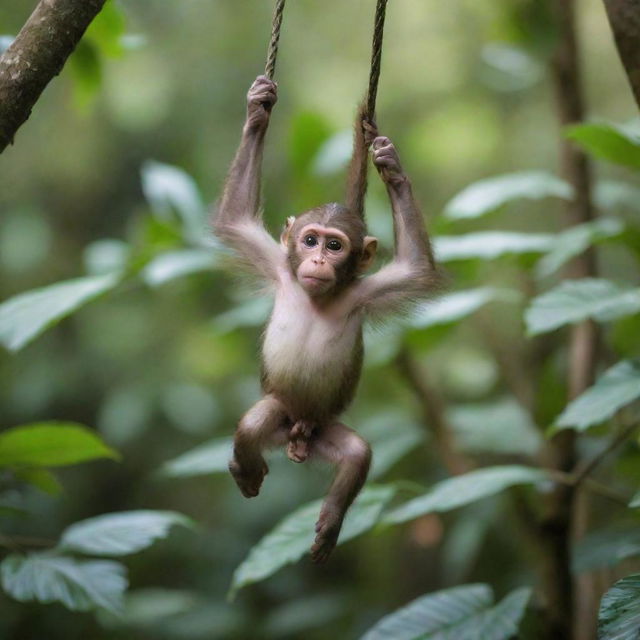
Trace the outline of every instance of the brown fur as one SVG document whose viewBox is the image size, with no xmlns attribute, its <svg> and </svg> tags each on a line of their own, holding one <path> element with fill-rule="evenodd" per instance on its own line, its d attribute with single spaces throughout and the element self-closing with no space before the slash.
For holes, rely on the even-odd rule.
<svg viewBox="0 0 640 640">
<path fill-rule="evenodd" d="M 312 455 L 337 465 L 336 476 L 322 505 L 311 557 L 319 563 L 326 559 L 335 545 L 345 514 L 365 482 L 371 458 L 369 444 L 337 420 L 354 397 L 361 373 L 363 356 L 362 329 L 363 319 L 398 312 L 431 290 L 435 269 L 428 236 L 395 148 L 388 138 L 377 136 L 372 145 L 372 158 L 387 188 L 393 214 L 395 237 L 395 259 L 372 276 L 360 277 L 375 253 L 376 240 L 366 237 L 364 207 L 370 140 L 376 133 L 374 124 L 365 121 L 362 106 L 356 117 L 354 150 L 348 173 L 345 206 L 332 203 L 305 212 L 289 225 L 282 239 L 287 245 L 278 244 L 263 227 L 259 202 L 261 159 L 271 108 L 277 99 L 277 86 L 265 77 L 259 77 L 248 92 L 248 109 L 242 139 L 228 176 L 214 225 L 217 234 L 235 249 L 245 263 L 275 288 L 275 305 L 263 339 L 262 360 L 263 398 L 246 413 L 237 427 L 230 470 L 244 496 L 257 496 L 268 469 L 262 454 L 265 447 L 286 445 L 289 458 L 299 463 Z M 317 228 L 318 246 L 300 246 L 300 230 L 313 223 Z M 327 237 L 346 235 L 350 244 L 349 251 L 327 249 Z"/>
</svg>

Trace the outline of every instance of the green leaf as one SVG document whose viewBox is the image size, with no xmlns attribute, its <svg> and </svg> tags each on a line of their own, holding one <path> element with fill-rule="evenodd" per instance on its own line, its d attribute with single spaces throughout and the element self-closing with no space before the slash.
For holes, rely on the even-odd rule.
<svg viewBox="0 0 640 640">
<path fill-rule="evenodd" d="M 484 584 L 471 584 L 443 590 L 420 597 L 393 613 L 385 617 L 363 636 L 361 640 L 476 640 L 508 640 L 516 635 L 528 601 L 531 595 L 531 589 L 527 588 L 516 589 L 495 606 L 491 588 Z"/>
<path fill-rule="evenodd" d="M 74 95 L 76 104 L 81 108 L 87 107 L 96 96 L 101 86 L 102 80 L 102 66 L 99 54 L 95 44 L 83 38 L 78 44 L 72 55 L 69 57 L 68 65 L 74 80 Z"/>
<path fill-rule="evenodd" d="M 318 151 L 326 140 L 331 134 L 331 127 L 328 122 L 325 115 L 317 112 L 304 111 L 297 114 L 291 120 L 290 128 L 291 132 L 289 153 L 291 165 L 299 176 L 307 173 Z"/>
<path fill-rule="evenodd" d="M 85 304 L 113 288 L 118 282 L 118 278 L 112 274 L 104 276 L 93 276 L 67 281 L 17 295 L 0 304 L 0 343 L 10 350 L 15 351 L 19 350 L 46 330 Z"/>
<path fill-rule="evenodd" d="M 175 458 L 164 463 L 160 470 L 161 475 L 168 477 L 187 477 L 217 473 L 227 473 L 229 462 L 232 456 L 233 437 L 225 437 L 216 439 L 206 442 Z"/>
<path fill-rule="evenodd" d="M 454 236 L 440 236 L 435 239 L 434 244 L 435 255 L 439 262 L 445 262 L 477 258 L 478 259 L 490 260 L 509 254 L 543 253 L 553 248 L 556 238 L 550 234 L 538 234 L 495 231 L 486 231 Z"/>
<path fill-rule="evenodd" d="M 102 54 L 111 57 L 118 57 L 123 53 L 124 49 L 122 41 L 125 33 L 125 26 L 126 20 L 123 12 L 119 9 L 114 0 L 107 0 L 102 9 L 91 23 L 88 28 L 83 39 L 89 40 L 97 46 Z"/>
<path fill-rule="evenodd" d="M 631 500 L 629 504 L 630 509 L 631 508 L 639 508 L 640 506 L 640 491 L 634 495 Z"/>
<path fill-rule="evenodd" d="M 480 217 L 497 209 L 508 202 L 522 198 L 536 200 L 548 197 L 557 197 L 567 200 L 572 198 L 572 190 L 569 184 L 549 173 L 541 171 L 527 171 L 503 175 L 479 181 L 467 187 L 450 201 L 445 208 L 445 216 L 450 219 L 463 219 Z"/>
<path fill-rule="evenodd" d="M 640 574 L 632 574 L 617 582 L 603 597 L 601 601 L 598 616 L 598 640 L 637 640 L 640 628 Z"/>
<path fill-rule="evenodd" d="M 504 301 L 511 302 L 518 301 L 520 297 L 518 293 L 511 290 L 488 287 L 479 288 L 466 290 L 444 295 L 420 305 L 408 321 L 409 326 L 418 329 L 423 329 L 438 325 L 450 324 L 469 316 L 488 303 L 494 301 Z"/>
<path fill-rule="evenodd" d="M 640 556 L 640 531 L 635 523 L 617 528 L 593 531 L 589 533 L 575 544 L 572 551 L 572 571 L 577 574 L 588 572 L 599 569 L 614 567 L 625 559 Z"/>
<path fill-rule="evenodd" d="M 612 417 L 617 411 L 640 397 L 640 359 L 621 361 L 609 369 L 597 380 L 595 384 L 569 403 L 556 422 L 556 428 L 572 428 L 581 431 L 600 423 Z"/>
<path fill-rule="evenodd" d="M 91 275 L 102 275 L 111 273 L 120 274 L 125 271 L 131 253 L 131 249 L 130 245 L 123 241 L 116 239 L 103 239 L 91 243 L 84 248 L 83 255 L 83 261 L 87 272 Z"/>
<path fill-rule="evenodd" d="M 36 468 L 32 469 L 23 469 L 14 471 L 16 478 L 41 490 L 42 491 L 51 495 L 56 495 L 62 492 L 62 486 L 54 475 L 45 469 Z"/>
<path fill-rule="evenodd" d="M 157 256 L 149 263 L 145 267 L 142 272 L 142 277 L 147 284 L 154 287 L 158 286 L 177 278 L 199 272 L 210 272 L 216 267 L 216 260 L 213 250 L 203 249 L 187 249 L 163 253 Z"/>
<path fill-rule="evenodd" d="M 508 396 L 492 402 L 463 404 L 451 407 L 447 412 L 447 419 L 453 428 L 456 443 L 465 451 L 472 453 L 490 453 L 494 455 L 534 455 L 539 449 L 542 443 L 542 439 L 529 415 L 516 401 Z"/>
<path fill-rule="evenodd" d="M 445 512 L 474 502 L 500 492 L 515 485 L 528 484 L 537 484 L 549 479 L 547 474 L 542 470 L 524 466 L 514 465 L 489 467 L 477 470 L 462 475 L 449 478 L 436 484 L 425 493 L 392 510 L 384 516 L 383 523 L 394 524 L 405 522 L 433 512 Z"/>
<path fill-rule="evenodd" d="M 535 335 L 547 332 L 568 324 L 575 324 L 590 318 L 603 322 L 640 312 L 640 288 L 623 287 L 605 279 L 584 278 L 576 280 L 566 280 L 553 289 L 533 299 L 525 314 L 525 320 L 529 335 Z"/>
<path fill-rule="evenodd" d="M 353 134 L 350 128 L 339 132 L 328 138 L 320 147 L 315 155 L 311 169 L 313 174 L 321 176 L 330 175 L 343 170 L 349 164 L 353 149 Z"/>
<path fill-rule="evenodd" d="M 125 609 L 119 621 L 127 626 L 144 627 L 154 627 L 161 626 L 166 623 L 167 619 L 191 611 L 197 606 L 207 604 L 196 592 L 175 589 L 155 588 L 145 588 L 127 593 L 125 601 Z"/>
<path fill-rule="evenodd" d="M 4 590 L 11 596 L 21 602 L 37 601 L 44 603 L 60 602 L 70 609 L 76 611 L 85 611 L 98 608 L 117 614 L 122 611 L 123 594 L 127 586 L 126 569 L 120 563 L 109 561 L 77 561 L 71 558 L 47 553 L 35 553 L 26 556 L 18 555 L 10 555 L 0 565 L 0 575 Z"/>
<path fill-rule="evenodd" d="M 380 478 L 397 462 L 424 441 L 424 430 L 398 412 L 381 412 L 368 419 L 359 431 L 370 444 L 373 452 L 371 469 L 368 477 L 372 480 Z"/>
<path fill-rule="evenodd" d="M 268 577 L 286 565 L 296 562 L 308 551 L 312 544 L 315 536 L 314 529 L 322 502 L 318 500 L 301 507 L 285 518 L 251 550 L 250 554 L 238 567 L 234 573 L 229 595 L 232 599 L 239 589 Z M 370 529 L 376 524 L 384 507 L 391 499 L 396 491 L 392 486 L 374 485 L 365 487 L 348 512 L 338 540 L 338 545 L 352 539 Z"/>
<path fill-rule="evenodd" d="M 55 467 L 79 463 L 100 458 L 119 459 L 119 454 L 104 444 L 96 434 L 84 426 L 72 423 L 45 422 L 19 426 L 7 430 L 0 434 L 0 467 L 27 467 L 32 466 Z"/>
<path fill-rule="evenodd" d="M 175 211 L 182 223 L 185 235 L 192 240 L 200 242 L 204 236 L 206 215 L 206 209 L 194 180 L 183 170 L 177 167 L 148 160 L 142 167 L 142 186 L 144 194 L 151 207 L 152 211 L 157 218 L 164 221 L 170 221 L 172 217 L 172 212 Z"/>
<path fill-rule="evenodd" d="M 596 206 L 601 209 L 615 211 L 623 208 L 637 211 L 640 207 L 640 188 L 634 185 L 624 182 L 609 180 L 604 180 L 596 183 L 593 196 Z"/>
<path fill-rule="evenodd" d="M 591 123 L 572 126 L 567 129 L 566 134 L 568 138 L 577 142 L 587 151 L 598 158 L 636 169 L 640 168 L 640 137 L 637 133 L 624 126 L 605 123 Z"/>
<path fill-rule="evenodd" d="M 595 221 L 575 226 L 557 235 L 552 250 L 536 264 L 536 276 L 545 277 L 554 273 L 571 259 L 581 254 L 594 243 L 620 235 L 624 230 L 623 221 L 617 218 L 601 218 Z"/>
<path fill-rule="evenodd" d="M 59 545 L 59 550 L 104 556 L 119 556 L 131 554 L 148 547 L 156 540 L 167 536 L 172 525 L 192 526 L 192 522 L 185 516 L 176 512 L 164 511 L 139 510 L 107 514 L 74 523 L 63 532 Z"/>
</svg>

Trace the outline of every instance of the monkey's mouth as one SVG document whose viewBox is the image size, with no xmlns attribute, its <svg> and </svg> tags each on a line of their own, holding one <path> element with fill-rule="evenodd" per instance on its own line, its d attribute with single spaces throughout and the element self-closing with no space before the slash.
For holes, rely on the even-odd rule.
<svg viewBox="0 0 640 640">
<path fill-rule="evenodd" d="M 306 275 L 302 277 L 302 281 L 310 284 L 317 285 L 323 285 L 329 283 L 331 280 L 327 278 L 322 278 L 314 276 Z"/>
</svg>

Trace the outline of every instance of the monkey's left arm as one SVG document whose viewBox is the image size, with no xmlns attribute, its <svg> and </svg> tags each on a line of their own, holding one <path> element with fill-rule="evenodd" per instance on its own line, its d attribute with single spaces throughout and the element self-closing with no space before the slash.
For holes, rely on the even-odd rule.
<svg viewBox="0 0 640 640">
<path fill-rule="evenodd" d="M 374 274 L 361 280 L 356 289 L 356 304 L 374 315 L 400 311 L 412 302 L 425 297 L 434 287 L 437 281 L 436 268 L 430 243 L 423 221 L 421 212 L 414 199 L 409 179 L 402 169 L 395 147 L 387 137 L 380 136 L 374 139 L 372 147 L 373 162 L 386 186 L 393 212 L 395 243 L 395 256 L 393 261 Z"/>
</svg>

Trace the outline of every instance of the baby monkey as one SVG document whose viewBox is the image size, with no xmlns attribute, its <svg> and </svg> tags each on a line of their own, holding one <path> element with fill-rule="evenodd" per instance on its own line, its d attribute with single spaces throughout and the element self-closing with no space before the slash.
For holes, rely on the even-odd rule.
<svg viewBox="0 0 640 640">
<path fill-rule="evenodd" d="M 325 562 L 335 545 L 346 512 L 365 482 L 371 459 L 370 447 L 356 432 L 340 422 L 339 417 L 352 400 L 361 374 L 363 351 L 362 329 L 365 318 L 400 312 L 410 303 L 426 296 L 435 281 L 434 260 L 421 215 L 394 145 L 366 122 L 361 108 L 356 119 L 354 149 L 347 182 L 346 207 L 336 203 L 322 205 L 294 217 L 288 218 L 279 243 L 264 229 L 260 207 L 260 175 L 265 136 L 273 106 L 277 100 L 277 84 L 260 75 L 248 91 L 247 112 L 241 141 L 230 170 L 214 220 L 215 232 L 255 274 L 272 286 L 276 298 L 262 344 L 262 384 L 264 395 L 240 420 L 234 439 L 234 452 L 229 468 L 242 494 L 249 498 L 257 496 L 268 469 L 262 453 L 265 448 L 286 445 L 289 458 L 300 463 L 309 456 L 333 463 L 338 469 L 321 509 L 311 552 L 314 562 Z M 364 214 L 368 153 L 371 142 L 373 162 L 386 186 L 393 213 L 395 240 L 395 259 L 371 276 L 362 276 L 373 262 L 378 241 L 366 233 Z"/>
</svg>

